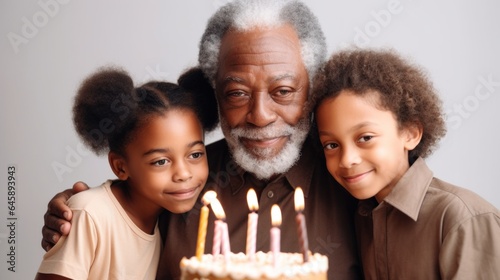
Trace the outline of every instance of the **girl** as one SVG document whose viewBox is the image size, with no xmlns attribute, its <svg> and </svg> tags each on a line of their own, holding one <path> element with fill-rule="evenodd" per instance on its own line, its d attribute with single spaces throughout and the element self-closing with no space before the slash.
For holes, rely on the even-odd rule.
<svg viewBox="0 0 500 280">
<path fill-rule="evenodd" d="M 73 111 L 73 119 L 76 130 L 86 145 L 98 154 L 107 153 L 110 167 L 119 179 L 105 182 L 102 186 L 72 196 L 68 203 L 73 212 L 71 233 L 45 254 L 37 275 L 38 279 L 154 279 L 162 246 L 157 221 L 163 209 L 176 213 L 183 213 L 191 210 L 209 175 L 204 143 L 204 130 L 211 130 L 216 126 L 218 118 L 212 108 L 216 108 L 215 97 L 208 95 L 193 96 L 195 91 L 189 91 L 175 84 L 164 82 L 150 82 L 135 89 L 132 80 L 127 73 L 121 70 L 109 68 L 98 71 L 83 82 L 76 96 Z M 191 79 L 190 71 L 178 80 L 180 84 L 195 89 Z"/>
<path fill-rule="evenodd" d="M 439 98 L 421 70 L 389 51 L 354 50 L 341 52 L 332 56 L 314 82 L 314 91 L 319 99 L 315 110 L 320 142 L 323 147 L 329 172 L 347 191 L 360 200 L 356 217 L 356 230 L 365 279 L 497 279 L 500 273 L 500 214 L 497 209 L 471 191 L 457 187 L 433 177 L 432 171 L 427 167 L 423 158 L 430 155 L 434 146 L 445 133 L 445 122 Z"/>
</svg>

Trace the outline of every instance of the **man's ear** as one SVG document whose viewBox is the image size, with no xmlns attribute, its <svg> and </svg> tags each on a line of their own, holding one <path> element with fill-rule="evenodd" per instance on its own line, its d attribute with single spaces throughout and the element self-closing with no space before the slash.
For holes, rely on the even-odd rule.
<svg viewBox="0 0 500 280">
<path fill-rule="evenodd" d="M 111 168 L 115 175 L 121 180 L 125 180 L 129 177 L 126 165 L 126 161 L 125 160 L 122 156 L 117 154 L 113 152 L 109 152 L 108 155 L 108 160 Z"/>
<path fill-rule="evenodd" d="M 423 128 L 421 124 L 419 123 L 414 123 L 407 125 L 404 130 L 405 144 L 405 148 L 409 151 L 415 149 L 415 148 L 420 142 L 422 138 L 423 132 Z"/>
</svg>

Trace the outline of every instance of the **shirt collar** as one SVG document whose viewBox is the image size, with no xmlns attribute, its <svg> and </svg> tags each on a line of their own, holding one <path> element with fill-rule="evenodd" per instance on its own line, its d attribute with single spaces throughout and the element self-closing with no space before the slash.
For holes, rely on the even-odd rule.
<svg viewBox="0 0 500 280">
<path fill-rule="evenodd" d="M 425 196 L 433 177 L 433 173 L 427 166 L 425 162 L 422 158 L 418 158 L 403 176 L 384 200 L 387 203 L 391 205 L 417 222 L 418 215 Z"/>
</svg>

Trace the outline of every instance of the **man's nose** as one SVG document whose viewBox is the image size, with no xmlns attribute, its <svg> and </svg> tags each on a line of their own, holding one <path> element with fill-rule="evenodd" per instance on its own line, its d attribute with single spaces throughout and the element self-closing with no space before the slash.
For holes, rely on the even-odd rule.
<svg viewBox="0 0 500 280">
<path fill-rule="evenodd" d="M 247 114 L 247 122 L 254 125 L 258 127 L 264 127 L 276 121 L 277 117 L 275 110 L 275 103 L 274 101 L 267 92 L 260 92 L 253 95 L 252 99 L 249 106 L 250 106 L 249 111 Z"/>
</svg>

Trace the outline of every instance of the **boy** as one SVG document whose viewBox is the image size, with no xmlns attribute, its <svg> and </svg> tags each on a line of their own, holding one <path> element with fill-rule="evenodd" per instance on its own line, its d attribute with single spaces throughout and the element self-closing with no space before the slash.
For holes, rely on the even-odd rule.
<svg viewBox="0 0 500 280">
<path fill-rule="evenodd" d="M 317 96 L 316 119 L 321 144 L 323 148 L 329 172 L 347 191 L 360 200 L 356 217 L 356 230 L 365 279 L 498 279 L 500 275 L 500 214 L 498 210 L 476 194 L 434 178 L 423 158 L 431 154 L 432 149 L 445 133 L 445 126 L 440 99 L 422 71 L 389 51 L 355 50 L 341 52 L 332 56 L 314 83 L 314 91 Z"/>
</svg>

